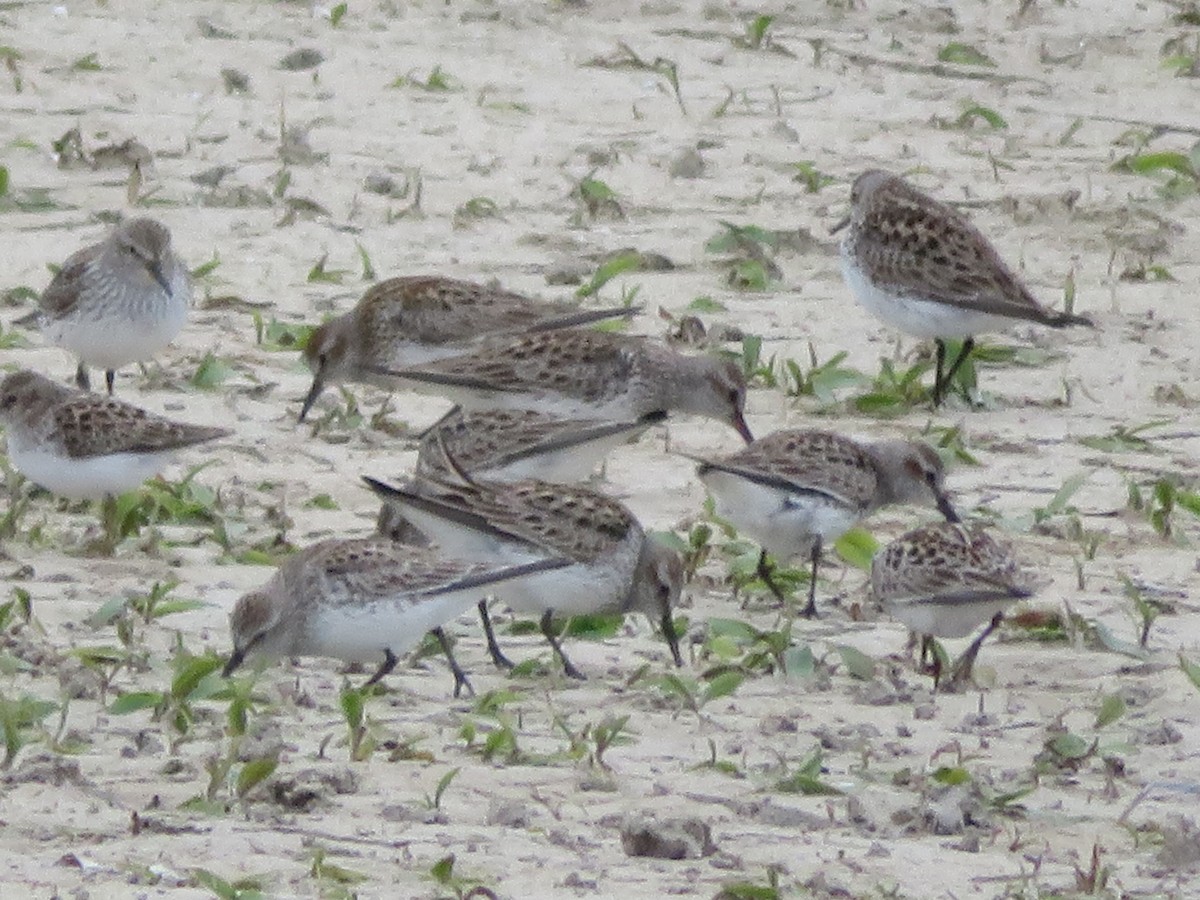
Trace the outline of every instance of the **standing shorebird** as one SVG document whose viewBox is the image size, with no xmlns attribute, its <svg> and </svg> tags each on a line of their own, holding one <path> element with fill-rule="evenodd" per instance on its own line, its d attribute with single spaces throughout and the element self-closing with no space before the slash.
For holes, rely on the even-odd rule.
<svg viewBox="0 0 1200 900">
<path fill-rule="evenodd" d="M 544 561 L 507 566 L 465 562 L 447 558 L 430 549 L 404 545 L 380 538 L 325 540 L 290 556 L 263 587 L 240 598 L 230 616 L 233 650 L 223 672 L 227 678 L 251 655 L 333 657 L 348 662 L 380 663 L 363 687 L 379 682 L 429 632 L 433 632 L 446 651 L 455 679 L 454 696 L 472 687 L 455 661 L 442 626 L 472 607 L 481 591 L 497 587 L 509 580 L 552 568 L 556 564 Z"/>
<path fill-rule="evenodd" d="M 677 552 L 646 536 L 639 522 L 622 504 L 587 488 L 528 480 L 509 484 L 473 482 L 460 477 L 460 481 L 426 479 L 421 491 L 390 486 L 368 477 L 364 480 L 384 501 L 400 506 L 404 516 L 447 553 L 465 558 L 487 560 L 507 565 L 544 564 L 548 570 L 495 585 L 492 592 L 513 610 L 539 615 L 541 629 L 570 678 L 585 678 L 565 655 L 552 627 L 553 616 L 641 612 L 660 625 L 676 665 L 683 665 L 671 615 L 683 585 L 683 563 Z M 485 605 L 481 604 L 491 656 L 498 666 L 512 667 L 495 642 Z"/>
<path fill-rule="evenodd" d="M 917 441 L 886 441 L 863 444 L 833 433 L 808 430 L 781 430 L 763 437 L 733 455 L 717 459 L 698 459 L 698 475 L 716 501 L 717 512 L 761 545 L 758 574 L 782 603 L 785 597 L 773 581 L 767 561 L 768 553 L 780 560 L 807 554 L 811 560 L 808 601 L 802 615 L 816 616 L 815 596 L 817 569 L 822 549 L 879 508 L 898 502 L 936 506 L 949 521 L 958 521 L 944 489 L 942 460 L 930 446 Z"/>
<path fill-rule="evenodd" d="M 5 425 L 9 460 L 28 479 L 57 495 L 72 499 L 103 499 L 106 537 L 112 546 L 119 537 L 113 517 L 116 496 L 132 490 L 161 471 L 173 458 L 176 451 L 230 435 L 228 429 L 175 422 L 116 399 L 66 387 L 30 371 L 21 371 L 6 376 L 0 383 L 0 421 Z"/>
<path fill-rule="evenodd" d="M 648 339 L 585 329 L 564 329 L 486 344 L 473 352 L 414 367 L 376 370 L 380 376 L 394 379 L 396 384 L 445 396 L 467 409 L 527 409 L 566 419 L 633 421 L 648 415 L 681 412 L 710 418 L 730 425 L 748 442 L 753 439 L 744 418 L 746 383 L 741 369 L 735 361 L 710 355 L 686 356 Z"/>
<path fill-rule="evenodd" d="M 123 221 L 102 241 L 78 251 L 68 258 L 39 298 L 39 309 L 17 321 L 18 325 L 36 324 L 48 341 L 75 354 L 79 360 L 75 381 L 81 389 L 89 389 L 88 365 L 104 369 L 108 393 L 113 394 L 115 370 L 132 362 L 147 360 L 170 343 L 184 325 L 192 297 L 188 270 L 172 249 L 170 233 L 165 226 L 147 217 Z"/>
<path fill-rule="evenodd" d="M 352 310 L 317 327 L 303 350 L 303 358 L 314 376 L 299 417 L 302 422 L 326 386 L 347 381 L 370 383 L 389 388 L 394 383 L 375 374 L 377 369 L 417 366 L 442 358 L 469 352 L 479 340 L 495 335 L 531 333 L 582 325 L 637 313 L 637 307 L 616 307 L 588 310 L 571 304 L 537 301 L 520 294 L 465 281 L 436 276 L 392 277 L 369 288 Z"/>
<path fill-rule="evenodd" d="M 1003 329 L 1021 320 L 1059 328 L 1071 325 L 1093 326 L 1090 318 L 1043 308 L 978 229 L 962 214 L 922 192 L 898 176 L 877 169 L 861 173 L 852 186 L 850 215 L 833 228 L 833 233 L 850 226 L 841 244 L 842 273 L 853 294 L 866 309 L 896 329 L 936 343 L 936 369 L 933 396 L 934 407 L 940 405 L 950 382 L 972 350 L 976 333 Z M 946 370 L 946 339 L 965 339 L 960 351 Z"/>
<path fill-rule="evenodd" d="M 930 637 L 963 638 L 985 621 L 989 624 L 956 662 L 944 689 L 951 690 L 969 681 L 973 665 L 984 640 L 1000 625 L 1005 608 L 1033 594 L 1009 549 L 996 542 L 982 527 L 940 522 L 913 529 L 882 548 L 873 559 L 871 582 L 874 596 L 888 614 L 922 636 L 922 662 L 930 648 Z M 934 653 L 935 688 L 940 682 L 941 670 Z"/>
</svg>

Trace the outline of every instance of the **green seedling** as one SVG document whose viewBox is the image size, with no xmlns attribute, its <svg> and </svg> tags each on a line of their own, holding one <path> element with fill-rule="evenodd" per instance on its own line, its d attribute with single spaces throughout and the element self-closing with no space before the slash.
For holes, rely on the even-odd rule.
<svg viewBox="0 0 1200 900">
<path fill-rule="evenodd" d="M 328 253 L 324 253 L 312 267 L 307 274 L 306 281 L 310 283 L 320 283 L 341 284 L 345 277 L 351 273 L 346 269 L 327 269 Z"/>
<path fill-rule="evenodd" d="M 468 227 L 474 222 L 491 219 L 498 220 L 503 220 L 499 205 L 489 197 L 475 197 L 470 199 L 456 209 L 453 216 L 453 224 L 455 228 L 460 229 Z"/>
<path fill-rule="evenodd" d="M 262 878 L 250 876 L 230 882 L 205 869 L 195 868 L 191 873 L 194 886 L 204 888 L 210 891 L 220 900 L 266 900 L 268 895 L 264 892 Z"/>
<path fill-rule="evenodd" d="M 710 770 L 717 771 L 735 778 L 741 779 L 745 778 L 745 773 L 732 761 L 718 758 L 716 743 L 712 738 L 708 738 L 709 758 L 691 767 L 695 770 Z"/>
<path fill-rule="evenodd" d="M 1122 158 L 1112 165 L 1112 170 L 1155 178 L 1158 182 L 1158 193 L 1165 200 L 1174 201 L 1195 195 L 1200 186 L 1200 148 L 1194 145 L 1188 153 L 1173 151 L 1151 152 L 1136 152 Z"/>
<path fill-rule="evenodd" d="M 761 336 L 751 334 L 743 336 L 740 358 L 741 367 L 747 382 L 753 384 L 760 384 L 765 387 L 771 388 L 777 386 L 777 377 L 775 371 L 775 356 L 764 361 L 761 356 L 763 340 Z"/>
<path fill-rule="evenodd" d="M 811 396 L 826 406 L 835 404 L 837 391 L 849 388 L 860 388 L 870 383 L 870 379 L 859 370 L 841 365 L 849 354 L 840 351 L 823 363 L 819 361 L 813 344 L 808 342 L 809 362 L 807 372 L 799 361 L 789 358 L 782 361 L 782 382 L 788 396 Z"/>
<path fill-rule="evenodd" d="M 744 673 L 783 671 L 787 672 L 787 654 L 791 646 L 792 623 L 788 619 L 780 630 L 763 631 L 741 620 L 716 618 L 708 621 L 706 637 L 701 652 L 702 656 L 715 660 L 721 668 L 738 670 Z"/>
<path fill-rule="evenodd" d="M 616 255 L 601 264 L 588 282 L 576 290 L 576 297 L 585 298 L 597 295 L 602 287 L 618 276 L 629 272 L 641 270 L 643 255 L 635 251 L 627 251 Z"/>
<path fill-rule="evenodd" d="M 950 42 L 943 46 L 937 54 L 937 61 L 945 63 L 950 63 L 959 65 L 987 67 L 993 68 L 997 65 L 994 60 L 985 53 L 974 46 L 960 42 Z"/>
<path fill-rule="evenodd" d="M 100 63 L 96 53 L 89 53 L 75 60 L 69 65 L 69 70 L 75 72 L 92 72 L 101 71 L 103 67 Z"/>
<path fill-rule="evenodd" d="M 948 124 L 955 129 L 964 130 L 971 130 L 981 123 L 989 129 L 997 131 L 1009 129 L 1008 122 L 1002 115 L 992 108 L 968 100 L 964 105 L 963 110 L 958 117 Z"/>
<path fill-rule="evenodd" d="M 797 171 L 792 180 L 803 185 L 807 193 L 817 193 L 825 187 L 836 183 L 837 179 L 818 170 L 814 161 L 804 160 L 791 165 Z"/>
<path fill-rule="evenodd" d="M 1035 524 L 1041 524 L 1059 515 L 1078 515 L 1078 509 L 1070 503 L 1071 499 L 1083 486 L 1089 478 L 1091 473 L 1087 471 L 1083 471 L 1067 478 L 1045 506 L 1033 508 L 1033 517 Z"/>
<path fill-rule="evenodd" d="M 59 708 L 58 704 L 27 694 L 12 698 L 0 692 L 0 728 L 2 732 L 4 744 L 4 756 L 0 764 L 0 769 L 7 770 L 12 766 L 21 749 L 33 739 L 33 732 L 40 731 L 42 721 Z"/>
<path fill-rule="evenodd" d="M 199 656 L 180 650 L 172 660 L 173 676 L 169 687 L 163 691 L 143 691 L 122 693 L 108 708 L 112 715 L 124 715 L 151 708 L 153 720 L 165 723 L 168 727 L 171 752 L 175 752 L 179 744 L 189 736 L 197 717 L 196 704 L 201 701 L 213 699 L 226 687 L 220 673 L 224 660 L 212 652 Z"/>
<path fill-rule="evenodd" d="M 769 866 L 766 871 L 765 883 L 742 881 L 724 883 L 718 893 L 714 895 L 713 900 L 781 900 L 784 896 L 780 887 L 779 869 L 774 866 Z"/>
<path fill-rule="evenodd" d="M 1138 627 L 1139 638 L 1138 643 L 1140 647 L 1147 648 L 1150 630 L 1155 620 L 1163 611 L 1161 605 L 1149 600 L 1141 589 L 1125 574 L 1121 573 L 1118 576 L 1121 583 L 1123 594 L 1131 601 L 1133 608 L 1133 615 Z"/>
<path fill-rule="evenodd" d="M 347 684 L 340 693 L 339 702 L 347 731 L 347 739 L 350 761 L 361 762 L 369 759 L 379 744 L 376 725 L 366 712 L 366 698 L 373 693 L 373 688 L 362 690 L 352 688 Z"/>
<path fill-rule="evenodd" d="M 431 810 L 440 810 L 442 798 L 454 779 L 461 772 L 461 767 L 456 767 L 449 770 L 441 776 L 435 788 L 433 795 L 426 794 L 425 799 L 426 807 Z"/>
<path fill-rule="evenodd" d="M 1200 692 L 1200 663 L 1192 662 L 1181 654 L 1178 656 L 1180 669 L 1196 689 Z"/>
<path fill-rule="evenodd" d="M 797 793 L 807 795 L 838 795 L 843 792 L 820 778 L 823 768 L 823 751 L 818 744 L 802 761 L 796 770 L 786 774 L 775 783 L 774 789 L 783 793 Z"/>
<path fill-rule="evenodd" d="M 881 416 L 901 415 L 915 407 L 930 402 L 932 392 L 922 384 L 923 376 L 933 367 L 930 360 L 921 360 L 904 369 L 897 370 L 890 359 L 881 359 L 879 373 L 873 377 L 866 392 L 855 396 L 850 400 L 854 409 L 865 414 Z M 955 377 L 955 385 L 959 377 L 971 364 L 969 358 L 960 368 Z"/>
<path fill-rule="evenodd" d="M 433 93 L 441 93 L 459 91 L 463 89 L 461 83 L 455 78 L 444 71 L 440 65 L 435 65 L 428 75 L 423 79 L 416 76 L 411 72 L 395 79 L 388 87 L 395 88 L 412 88 Z"/>
<path fill-rule="evenodd" d="M 461 876 L 455 873 L 456 858 L 453 853 L 437 861 L 430 869 L 430 877 L 440 888 L 450 891 L 455 900 L 474 900 L 479 897 L 485 900 L 498 900 L 497 894 L 478 880 Z"/>
<path fill-rule="evenodd" d="M 335 5 L 330 11 L 329 15 L 331 26 L 337 29 L 348 10 L 348 5 L 345 1 Z"/>
<path fill-rule="evenodd" d="M 1172 419 L 1156 419 L 1132 426 L 1120 425 L 1114 426 L 1107 435 L 1089 435 L 1078 439 L 1080 444 L 1099 451 L 1110 453 L 1135 452 L 1154 453 L 1163 452 L 1146 434 L 1176 422 Z"/>
<path fill-rule="evenodd" d="M 256 345 L 267 351 L 276 352 L 294 352 L 303 350 L 306 346 L 317 326 L 306 324 L 283 323 L 272 317 L 269 321 L 264 321 L 260 312 L 255 311 L 250 314 L 254 324 Z"/>
<path fill-rule="evenodd" d="M 625 219 L 625 214 L 617 193 L 605 182 L 595 177 L 594 171 L 581 179 L 575 186 L 573 193 L 580 208 L 572 220 L 580 224 L 585 221 L 593 221 L 599 218 L 612 219 Z"/>
<path fill-rule="evenodd" d="M 327 861 L 328 851 L 318 845 L 312 851 L 312 862 L 309 873 L 310 877 L 318 883 L 321 897 L 333 900 L 352 900 L 359 895 L 351 887 L 370 880 L 369 876 L 351 869 Z"/>
</svg>

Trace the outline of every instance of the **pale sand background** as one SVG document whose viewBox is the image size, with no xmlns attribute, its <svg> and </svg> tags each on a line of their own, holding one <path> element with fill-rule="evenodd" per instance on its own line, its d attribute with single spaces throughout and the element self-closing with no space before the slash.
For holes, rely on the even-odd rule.
<svg viewBox="0 0 1200 900">
<path fill-rule="evenodd" d="M 611 776 L 582 762 L 500 766 L 482 762 L 457 736 L 463 720 L 492 721 L 448 699 L 449 677 L 437 659 L 397 672 L 368 710 L 382 733 L 413 740 L 435 760 L 348 764 L 338 704 L 339 667 L 324 660 L 265 673 L 257 752 L 282 749 L 276 779 L 309 782 L 321 796 L 306 812 L 281 807 L 261 792 L 223 817 L 178 810 L 207 785 L 204 762 L 222 750 L 222 704 L 208 702 L 175 755 L 149 712 L 110 716 L 68 650 L 116 643 L 113 630 L 82 623 L 107 599 L 178 578 L 176 594 L 212 604 L 143 628 L 150 667 L 116 677 L 118 691 L 165 689 L 177 630 L 190 650 L 227 653 L 226 613 L 238 594 L 268 578 L 267 567 L 214 564 L 222 553 L 201 528 L 161 528 L 176 545 L 128 542 L 111 561 L 66 554 L 95 519 L 40 497 L 23 523 L 49 538 L 5 546 L 4 578 L 30 591 L 41 627 L 18 629 L 5 652 L 25 668 L 2 679 L 4 697 L 74 693 L 67 725 L 88 743 L 60 765 L 37 742 L 22 750 L 0 799 L 0 880 L 14 896 L 212 896 L 187 880 L 196 866 L 230 879 L 256 875 L 269 896 L 317 896 L 312 854 L 365 875 L 360 896 L 441 896 L 427 872 L 443 855 L 505 897 L 713 895 L 724 881 L 764 881 L 771 865 L 789 892 L 808 881 L 817 896 L 998 897 L 1069 891 L 1098 843 L 1112 896 L 1200 896 L 1188 879 L 1200 851 L 1175 817 L 1194 815 L 1200 783 L 1198 694 L 1175 667 L 1178 650 L 1199 658 L 1195 519 L 1179 512 L 1175 544 L 1126 509 L 1126 483 L 1175 472 L 1196 486 L 1199 317 L 1195 300 L 1197 197 L 1166 203 L 1151 179 L 1109 170 L 1130 130 L 1175 123 L 1149 149 L 1187 151 L 1196 139 L 1195 82 L 1161 65 L 1163 41 L 1189 30 L 1169 3 L 957 4 L 957 10 L 892 2 L 778 7 L 772 39 L 795 56 L 733 45 L 756 8 L 692 3 L 353 3 L 337 30 L 323 11 L 292 3 L 16 3 L 0 8 L 0 41 L 18 52 L 22 92 L 0 77 L 0 132 L 14 192 L 42 186 L 67 210 L 4 213 L 0 285 L 44 287 L 48 264 L 103 234 L 100 211 L 126 211 L 126 170 L 57 169 L 50 143 L 77 124 L 88 150 L 134 137 L 155 153 L 158 190 L 142 208 L 168 222 L 189 265 L 221 258 L 199 295 L 238 296 L 285 322 L 316 321 L 359 295 L 359 242 L 381 275 L 435 271 L 556 297 L 547 272 L 627 246 L 668 255 L 676 271 L 619 278 L 602 293 L 607 301 L 636 284 L 646 305 L 678 311 L 702 294 L 727 304 L 725 319 L 767 339 L 765 356 L 849 355 L 848 364 L 873 373 L 895 338 L 850 302 L 826 230 L 844 213 L 849 178 L 869 165 L 926 170 L 917 183 L 947 199 L 970 201 L 973 217 L 1046 301 L 1059 303 L 1069 271 L 1096 332 L 1016 328 L 1009 340 L 1067 351 L 1060 363 L 982 372 L 998 409 L 942 411 L 934 424 L 959 425 L 983 466 L 954 469 L 950 481 L 966 510 L 983 505 L 1012 522 L 1019 551 L 1047 580 L 1036 607 L 1072 610 L 1130 640 L 1136 629 L 1117 577 L 1125 574 L 1171 607 L 1154 625 L 1146 663 L 1087 644 L 990 643 L 982 655 L 991 690 L 930 700 L 923 680 L 887 657 L 904 644 L 903 629 L 887 621 L 853 625 L 841 610 L 863 597 L 862 573 L 829 567 L 824 618 L 796 632 L 836 669 L 813 683 L 759 676 L 696 716 L 625 680 L 641 665 L 666 672 L 666 652 L 641 621 L 609 643 L 572 642 L 570 651 L 591 681 L 505 680 L 487 665 L 476 627 L 464 619 L 460 652 L 480 692 L 508 686 L 522 750 L 557 754 L 568 746 L 556 716 L 574 729 L 627 713 L 633 742 L 608 751 Z M 270 539 L 284 521 L 292 543 L 368 531 L 376 508 L 357 475 L 399 473 L 412 462 L 411 445 L 368 427 L 313 433 L 293 422 L 307 379 L 294 356 L 257 349 L 249 311 L 200 305 L 179 342 L 146 377 L 122 372 L 120 396 L 191 420 L 228 422 L 238 429 L 200 476 L 249 527 L 236 547 Z M 1044 776 L 1018 817 L 989 814 L 967 833 L 934 834 L 927 811 L 939 790 L 924 776 L 958 759 L 994 792 L 1020 786 L 1056 722 L 1113 750 L 1125 767 L 1111 776 L 1099 759 Z M 609 483 L 651 527 L 678 527 L 699 511 L 703 491 L 657 433 L 613 456 Z M 702 246 L 722 221 L 812 232 L 816 240 L 779 256 L 783 280 L 762 294 L 732 292 Z M 717 855 L 678 862 L 625 857 L 616 826 L 625 814 L 694 815 L 711 825 Z M 814 403 L 760 388 L 748 402 L 754 431 L 815 422 L 860 434 L 916 433 L 931 419 L 924 409 L 897 421 L 811 418 Z M 1104 539 L 1077 586 L 1078 547 L 1057 519 L 1049 535 L 1028 532 L 1031 511 L 1080 470 L 1091 477 L 1073 501 Z M 324 159 L 290 166 L 286 197 L 314 199 L 328 212 L 283 225 L 286 203 L 273 198 L 282 114 Z M 591 171 L 617 191 L 627 218 L 574 226 L 573 184 Z M 770 789 L 821 737 L 834 798 L 784 795 Z M 686 116 L 655 73 L 583 65 L 619 48 L 678 62 Z M 725 587 L 691 591 L 693 633 L 714 615 L 776 626 L 772 611 L 740 612 Z M 1075 440 L 1155 419 L 1155 453 L 1103 454 Z M 670 444 L 696 453 L 733 449 L 737 437 L 713 423 L 673 423 Z M 985 48 L 998 67 L 922 74 L 950 40 Z M 364 192 L 365 176 L 390 173 L 399 183 L 420 172 L 422 216 L 400 215 L 413 201 Z M 3 362 L 67 376 L 74 366 L 59 350 L 6 350 Z M 850 643 L 882 662 L 874 683 L 856 682 L 837 664 L 836 643 Z M 220 391 L 198 392 L 187 381 L 208 351 L 237 367 Z M 232 169 L 215 193 L 258 192 L 261 206 L 221 206 L 193 177 L 217 165 Z M 1002 113 L 1007 131 L 946 129 L 970 100 Z M 440 403 L 397 396 L 390 420 L 422 427 L 440 414 Z M 454 210 L 475 196 L 494 199 L 504 217 L 455 228 Z M 387 87 L 402 74 L 424 79 L 436 65 L 453 80 L 452 93 Z M 277 62 L 298 47 L 320 48 L 326 59 L 316 70 L 285 72 Z M 813 195 L 791 178 L 801 159 L 840 180 Z M 1116 276 L 1147 260 L 1168 268 L 1175 282 L 1137 284 Z M 1129 709 L 1117 723 L 1094 729 L 1101 698 L 1120 691 Z M 672 178 L 671 160 L 699 146 L 703 177 Z M 423 813 L 424 796 L 457 765 L 439 817 Z M 324 253 L 344 284 L 307 283 L 307 273 Z M 227 95 L 219 72 L 230 66 L 250 76 L 249 93 Z M 920 517 L 903 510 L 872 526 L 884 538 Z M 540 640 L 508 638 L 514 656 L 546 655 Z M 705 768 L 711 745 L 746 778 Z M 383 394 L 355 391 L 369 416 Z M 334 511 L 305 505 L 324 492 L 338 503 Z M 203 38 L 198 16 L 230 34 Z M 93 52 L 101 71 L 69 70 Z M 645 315 L 635 327 L 655 333 L 663 324 Z"/>
</svg>

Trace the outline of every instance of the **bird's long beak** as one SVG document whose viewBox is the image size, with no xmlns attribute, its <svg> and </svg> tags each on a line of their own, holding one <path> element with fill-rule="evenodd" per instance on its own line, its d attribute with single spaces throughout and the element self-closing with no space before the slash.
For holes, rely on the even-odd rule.
<svg viewBox="0 0 1200 900">
<path fill-rule="evenodd" d="M 670 609 L 666 609 L 662 614 L 661 625 L 664 637 L 668 644 L 676 667 L 683 667 L 683 661 L 679 645 L 679 640 L 674 628 L 673 617 Z"/>
<path fill-rule="evenodd" d="M 848 215 L 831 228 L 829 234 L 834 235 L 849 225 L 852 218 Z"/>
<path fill-rule="evenodd" d="M 945 518 L 947 522 L 955 524 L 961 523 L 961 519 L 951 503 L 948 497 L 944 492 L 938 491 L 935 496 L 938 510 Z"/>
<path fill-rule="evenodd" d="M 308 393 L 305 398 L 297 421 L 303 424 L 309 411 L 324 389 L 324 382 L 323 367 L 319 367 L 314 375 L 312 384 Z"/>
<path fill-rule="evenodd" d="M 242 649 L 235 649 L 224 667 L 222 671 L 222 677 L 230 677 L 235 670 L 241 666 L 245 658 L 245 651 Z"/>
<path fill-rule="evenodd" d="M 161 286 L 169 298 L 173 296 L 173 290 L 170 283 L 167 279 L 160 263 L 156 261 L 147 263 L 147 269 L 156 282 Z"/>
<path fill-rule="evenodd" d="M 745 420 L 742 410 L 736 410 L 731 424 L 747 444 L 753 443 L 754 438 Z"/>
</svg>

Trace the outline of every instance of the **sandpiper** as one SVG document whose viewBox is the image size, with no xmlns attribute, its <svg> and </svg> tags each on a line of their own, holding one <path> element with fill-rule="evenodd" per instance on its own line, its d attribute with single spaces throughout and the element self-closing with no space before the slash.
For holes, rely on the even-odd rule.
<svg viewBox="0 0 1200 900">
<path fill-rule="evenodd" d="M 635 314 L 638 307 L 584 309 L 572 304 L 537 301 L 523 295 L 480 284 L 437 276 L 410 276 L 387 279 L 369 288 L 352 310 L 319 326 L 306 344 L 302 356 L 313 374 L 313 383 L 300 411 L 301 422 L 326 386 L 347 381 L 371 383 L 389 388 L 395 383 L 378 377 L 374 370 L 422 365 L 434 360 L 469 352 L 477 341 L 495 335 L 542 332 Z"/>
<path fill-rule="evenodd" d="M 491 408 L 530 409 L 560 418 L 630 421 L 675 411 L 711 418 L 732 425 L 747 443 L 753 438 L 744 419 L 746 380 L 737 362 L 711 355 L 687 356 L 646 338 L 584 329 L 565 329 L 489 343 L 468 354 L 442 359 L 423 366 L 398 369 L 379 367 L 376 374 L 394 379 L 397 384 L 446 396 L 467 409 Z"/>
<path fill-rule="evenodd" d="M 882 548 L 872 561 L 872 592 L 885 611 L 922 637 L 922 660 L 930 646 L 930 637 L 963 638 L 985 621 L 989 624 L 958 660 L 945 687 L 950 690 L 967 682 L 982 642 L 998 627 L 1008 606 L 1033 594 L 1010 549 L 995 541 L 983 527 L 940 522 L 913 529 Z M 935 653 L 934 677 L 936 688 L 941 674 Z"/>
<path fill-rule="evenodd" d="M 834 433 L 812 430 L 781 430 L 763 437 L 733 455 L 717 459 L 698 459 L 697 473 L 715 499 L 718 513 L 760 544 L 759 575 L 782 603 L 784 596 L 774 582 L 767 561 L 768 553 L 780 560 L 807 554 L 811 560 L 808 600 L 803 615 L 816 616 L 815 594 L 817 569 L 822 548 L 876 510 L 893 503 L 934 504 L 950 522 L 958 520 L 945 491 L 941 458 L 923 442 L 894 440 L 863 444 Z"/>
<path fill-rule="evenodd" d="M 635 517 L 620 503 L 588 488 L 529 480 L 506 484 L 470 481 L 460 473 L 457 481 L 424 478 L 422 490 L 392 487 L 369 477 L 364 480 L 386 501 L 400 506 L 405 517 L 447 553 L 465 558 L 490 560 L 509 565 L 545 563 L 548 570 L 495 585 L 493 593 L 515 611 L 539 615 L 541 628 L 570 678 L 584 678 L 563 652 L 551 625 L 554 615 L 642 612 L 660 625 L 676 665 L 683 665 L 670 611 L 682 588 L 683 566 L 678 553 L 646 535 Z M 512 666 L 499 650 L 482 604 L 490 654 L 498 666 Z"/>
<path fill-rule="evenodd" d="M 23 325 L 36 324 L 48 341 L 73 353 L 79 360 L 75 381 L 81 389 L 90 388 L 87 366 L 103 368 L 109 395 L 113 393 L 115 370 L 132 362 L 149 359 L 170 343 L 184 325 L 191 300 L 189 271 L 172 250 L 170 232 L 160 223 L 150 218 L 134 218 L 118 224 L 103 241 L 77 251 L 67 259 L 40 297 L 38 309 L 16 322 Z"/>
<path fill-rule="evenodd" d="M 176 422 L 116 399 L 66 387 L 29 370 L 9 374 L 0 383 L 0 422 L 5 423 L 9 459 L 18 471 L 50 492 L 71 499 L 97 499 L 129 492 L 162 470 L 173 458 L 175 451 L 229 435 L 228 429 Z"/>
<path fill-rule="evenodd" d="M 935 407 L 941 404 L 950 382 L 972 350 L 976 334 L 1005 328 L 1022 319 L 1057 328 L 1073 325 L 1092 325 L 1090 318 L 1043 308 L 985 237 L 963 214 L 922 192 L 898 176 L 879 170 L 870 170 L 858 176 L 851 189 L 851 215 L 834 227 L 833 233 L 850 226 L 841 244 L 842 271 L 846 282 L 861 304 L 884 322 L 904 332 L 936 342 L 936 367 L 933 401 Z M 966 339 L 955 359 L 946 370 L 946 339 Z"/>
<path fill-rule="evenodd" d="M 447 558 L 432 550 L 400 544 L 381 538 L 327 540 L 310 546 L 286 560 L 264 586 L 239 598 L 230 616 L 233 650 L 223 672 L 227 678 L 252 654 L 274 659 L 283 656 L 318 656 L 365 663 L 379 661 L 379 667 L 363 686 L 370 686 L 389 674 L 401 657 L 417 645 L 426 633 L 432 631 L 443 644 L 455 678 L 455 696 L 471 686 L 452 654 L 442 626 L 473 606 L 479 592 L 557 565 L 546 560 L 514 565 L 471 563 Z"/>
</svg>

